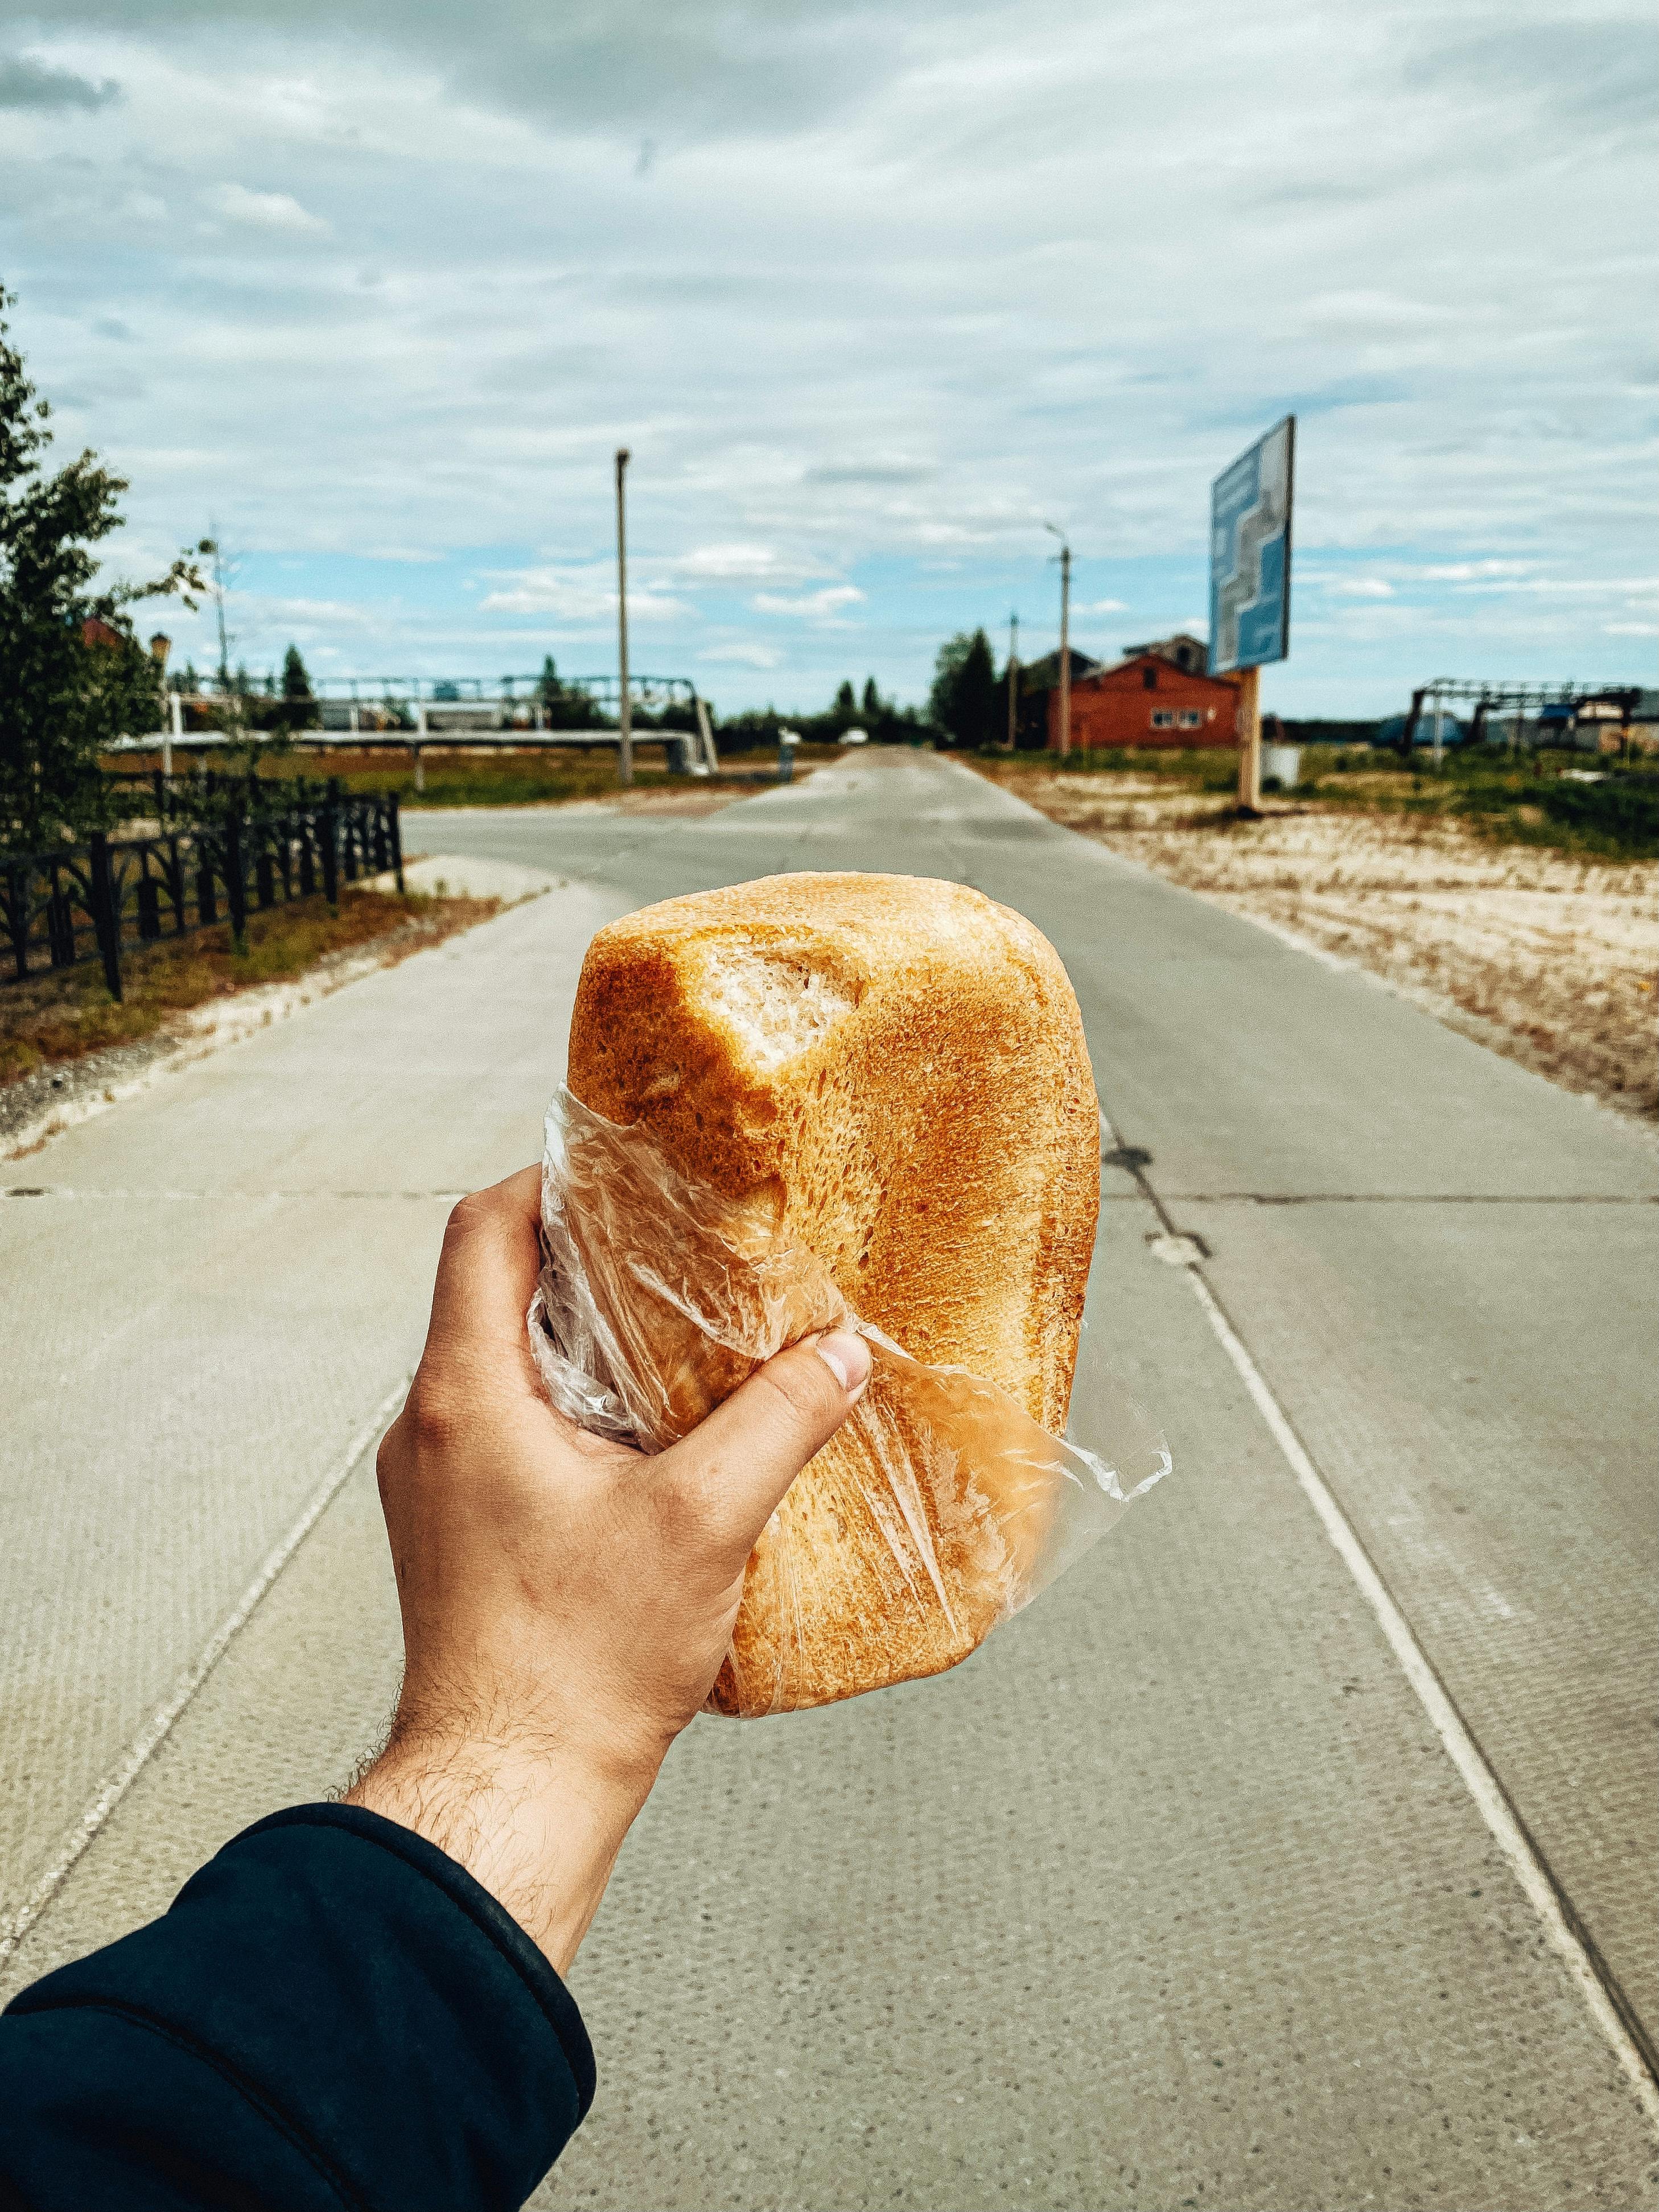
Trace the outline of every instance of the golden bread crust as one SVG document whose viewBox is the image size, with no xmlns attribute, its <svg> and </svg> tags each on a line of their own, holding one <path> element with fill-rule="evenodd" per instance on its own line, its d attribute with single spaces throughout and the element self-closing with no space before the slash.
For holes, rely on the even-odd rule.
<svg viewBox="0 0 1659 2212">
<path fill-rule="evenodd" d="M 675 1167 L 817 1253 L 848 1303 L 920 1361 L 964 1368 L 995 1383 L 1047 1430 L 1064 1429 L 1099 1200 L 1098 1115 L 1081 1018 L 1059 957 L 1030 922 L 963 885 L 930 879 L 805 872 L 660 902 L 601 930 L 588 950 L 572 1022 L 568 1081 L 575 1097 L 613 1122 L 647 1125 Z M 812 1462 L 778 1510 L 752 1558 L 734 1645 L 714 1702 L 743 1711 L 815 1704 L 956 1664 L 1012 1607 L 1013 1585 L 1038 1547 L 1052 1501 L 990 1496 L 974 1471 L 916 1465 L 927 1451 L 894 1418 L 842 1431 Z M 933 1567 L 924 1583 L 881 1532 L 896 1472 L 912 1483 Z M 685 1424 L 733 1383 L 729 1371 L 687 1380 Z M 879 1413 L 884 1384 L 879 1364 L 871 1391 Z"/>
</svg>

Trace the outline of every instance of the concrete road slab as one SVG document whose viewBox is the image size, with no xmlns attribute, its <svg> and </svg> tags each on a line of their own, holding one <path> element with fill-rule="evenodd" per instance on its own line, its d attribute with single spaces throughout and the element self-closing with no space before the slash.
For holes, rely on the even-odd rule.
<svg viewBox="0 0 1659 2212">
<path fill-rule="evenodd" d="M 650 2208 L 1056 2207 L 1635 2206 L 1650 2186 L 1650 2148 L 1628 2094 L 1356 1593 L 1209 1334 L 1183 1281 L 1113 1214 L 1096 1265 L 1090 1339 L 1167 1419 L 1178 1470 L 1048 1595 L 952 1674 L 813 1714 L 753 1723 L 701 1721 L 678 1750 L 629 1844 L 572 1981 L 602 2055 L 599 2101 L 536 2203 L 640 2212 Z M 1097 1351 L 1079 1375 L 1077 1425 L 1086 1434 Z"/>
<path fill-rule="evenodd" d="M 1659 1283 L 1650 1265 L 1655 1227 L 1647 1205 L 1443 1204 L 1225 1206 L 1182 1201 L 1176 1217 L 1210 1244 L 1209 1279 L 1232 1311 L 1248 1315 L 1253 1350 L 1391 1586 L 1410 1605 L 1412 1623 L 1614 1975 L 1644 2021 L 1659 2021 L 1659 1771 L 1653 1752 L 1653 1687 L 1659 1676 L 1659 1522 L 1653 1510 L 1659 1431 Z M 1585 1316 L 1571 1360 L 1559 1356 L 1567 1316 Z"/>
<path fill-rule="evenodd" d="M 1631 2205 L 1650 2201 L 1653 2142 L 1633 2095 L 1190 1291 L 1146 1242 L 1164 1224 L 1124 1166 L 1109 1168 L 1087 1361 L 1109 1356 L 1171 1430 L 1178 1470 L 1059 1589 L 953 1675 L 814 1716 L 692 1730 L 630 1844 L 574 1980 L 601 2054 L 600 2104 L 539 2202 L 647 2205 Z M 1638 1990 L 1640 1881 L 1621 1854 L 1651 1755 L 1620 1733 L 1642 1569 L 1624 1560 L 1642 1504 L 1649 1406 L 1607 1310 L 1652 1247 L 1652 1148 L 1379 991 L 1104 854 L 950 763 L 881 755 L 693 821 L 534 812 L 423 817 L 434 844 L 580 879 L 588 907 L 550 919 L 556 894 L 351 993 L 295 1023 L 46 1149 L 31 1180 L 94 1196 L 0 1203 L 32 1304 L 15 1335 L 45 1376 L 77 1317 L 35 1291 L 55 1261 L 50 1218 L 97 1200 L 112 1224 L 118 1284 L 143 1281 L 166 1328 L 198 1327 L 204 1366 L 223 1357 L 173 1281 L 205 1267 L 228 1310 L 301 1346 L 293 1391 L 274 1358 L 180 1419 L 228 1425 L 146 1520 L 118 1480 L 122 1450 L 168 1416 L 173 1371 L 115 1348 L 91 1399 L 35 1425 L 13 1497 L 64 1481 L 90 1565 L 62 1549 L 56 1638 L 64 1711 L 108 1613 L 150 1696 L 179 1649 L 167 1608 L 257 1553 L 262 1492 L 315 1370 L 362 1421 L 423 1320 L 426 1284 L 371 1227 L 349 1288 L 367 1342 L 359 1376 L 322 1341 L 337 1295 L 315 1264 L 393 1196 L 434 1236 L 442 1198 L 526 1157 L 561 1051 L 577 960 L 594 922 L 651 898 L 786 867 L 856 866 L 958 876 L 1028 911 L 1059 944 L 1079 988 L 1108 1110 L 1182 1227 L 1206 1237 L 1230 1310 L 1334 1483 L 1388 1501 L 1377 1468 L 1408 1495 L 1375 1540 L 1399 1601 L 1480 1728 L 1523 1816 L 1547 1829 Z M 18 1973 L 131 1925 L 232 1827 L 343 1773 L 383 1712 L 395 1665 L 388 1577 L 362 1473 L 347 1484 L 28 1938 Z M 1469 1577 L 1499 1593 L 1569 1691 L 1540 1692 L 1501 1618 L 1469 1620 Z M 1548 1423 L 1550 1481 L 1523 1512 L 1513 1504 L 1516 1447 Z M 236 1269 L 235 1207 L 258 1220 L 258 1289 Z M 1573 1729 L 1570 1688 L 1618 1684 Z M 189 1211 L 210 1198 L 231 1226 L 202 1239 Z M 100 1574 L 106 1522 L 122 1572 Z"/>
<path fill-rule="evenodd" d="M 0 1468 L 0 1615 L 12 1626 L 0 1662 L 0 1923 L 27 1897 L 62 1836 L 380 1400 L 417 1357 L 441 1228 L 453 1198 L 538 1157 L 545 1099 L 562 1071 L 570 998 L 586 940 L 612 906 L 583 888 L 548 896 L 344 990 L 67 1133 L 24 1164 L 32 1196 L 0 1199 L 0 1271 L 7 1287 L 6 1449 Z"/>
</svg>

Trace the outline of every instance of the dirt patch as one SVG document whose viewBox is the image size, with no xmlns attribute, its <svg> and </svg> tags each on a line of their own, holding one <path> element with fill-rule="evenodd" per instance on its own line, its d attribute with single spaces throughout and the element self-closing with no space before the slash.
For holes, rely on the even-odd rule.
<svg viewBox="0 0 1659 2212">
<path fill-rule="evenodd" d="M 1543 847 L 1497 842 L 1455 817 L 1366 813 L 1269 799 L 1262 821 L 1238 822 L 1225 798 L 1133 775 L 1000 774 L 990 772 L 1053 818 L 1226 907 L 1362 965 L 1459 1028 L 1557 1082 L 1649 1119 L 1659 1116 L 1659 862 L 1589 860 Z"/>
</svg>

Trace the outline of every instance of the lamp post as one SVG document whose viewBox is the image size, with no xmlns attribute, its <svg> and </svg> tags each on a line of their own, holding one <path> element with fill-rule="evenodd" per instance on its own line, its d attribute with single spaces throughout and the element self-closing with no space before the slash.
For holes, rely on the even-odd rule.
<svg viewBox="0 0 1659 2212">
<path fill-rule="evenodd" d="M 1069 648 L 1069 590 L 1072 555 L 1066 537 L 1056 526 L 1045 522 L 1043 526 L 1060 540 L 1061 599 L 1059 683 L 1060 705 L 1056 750 L 1062 757 L 1069 754 L 1071 722 Z"/>
<path fill-rule="evenodd" d="M 1007 736 L 1005 749 L 1011 752 L 1016 749 L 1018 727 L 1018 617 L 1017 611 L 1010 615 L 1010 639 L 1007 671 L 1008 707 Z"/>
<path fill-rule="evenodd" d="M 615 458 L 618 596 L 619 710 L 618 780 L 620 787 L 632 786 L 633 769 L 628 633 L 624 480 L 629 457 L 629 448 L 617 448 Z"/>
</svg>

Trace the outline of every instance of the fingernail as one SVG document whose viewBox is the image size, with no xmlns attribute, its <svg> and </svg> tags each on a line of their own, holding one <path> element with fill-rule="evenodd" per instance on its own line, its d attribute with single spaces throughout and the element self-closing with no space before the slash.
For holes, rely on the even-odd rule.
<svg viewBox="0 0 1659 2212">
<path fill-rule="evenodd" d="M 872 1358 L 867 1344 L 860 1336 L 850 1332 L 836 1332 L 821 1338 L 813 1348 L 836 1376 L 843 1389 L 850 1394 L 862 1388 L 868 1377 Z"/>
</svg>

